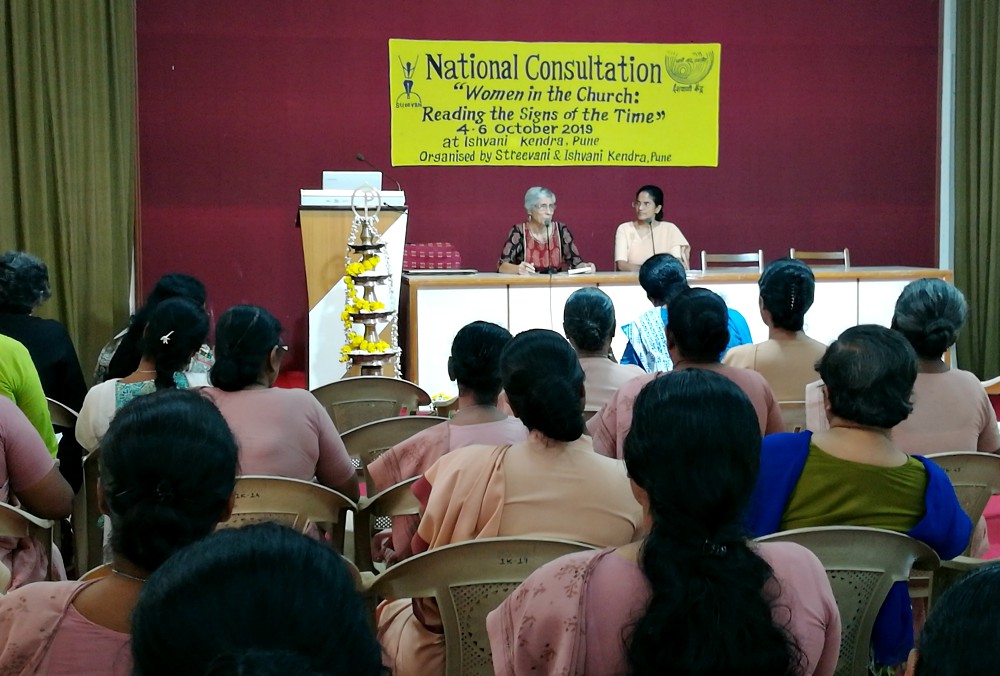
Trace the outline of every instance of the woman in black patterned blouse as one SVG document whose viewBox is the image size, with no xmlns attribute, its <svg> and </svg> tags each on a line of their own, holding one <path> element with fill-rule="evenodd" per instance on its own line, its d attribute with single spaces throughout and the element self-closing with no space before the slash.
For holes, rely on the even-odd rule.
<svg viewBox="0 0 1000 676">
<path fill-rule="evenodd" d="M 593 263 L 584 262 L 575 245 L 573 236 L 566 225 L 552 220 L 556 204 L 555 195 L 546 188 L 538 186 L 529 189 L 525 196 L 525 208 L 529 219 L 511 228 L 501 254 L 498 264 L 498 272 L 524 275 L 532 273 L 548 274 L 572 269 L 589 268 L 591 273 L 597 269 Z"/>
</svg>

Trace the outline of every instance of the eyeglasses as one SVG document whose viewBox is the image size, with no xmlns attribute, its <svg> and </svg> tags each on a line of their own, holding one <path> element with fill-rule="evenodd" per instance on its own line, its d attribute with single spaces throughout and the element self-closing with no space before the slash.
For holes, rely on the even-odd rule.
<svg viewBox="0 0 1000 676">
<path fill-rule="evenodd" d="M 556 207 L 555 203 L 550 204 L 537 204 L 532 208 L 542 211 L 554 211 Z"/>
<path fill-rule="evenodd" d="M 646 208 L 655 207 L 654 203 L 646 201 L 633 201 L 631 204 L 632 207 L 636 209 L 640 208 Z"/>
<path fill-rule="evenodd" d="M 289 351 L 289 347 L 287 345 L 279 343 L 274 348 L 284 353 L 286 353 Z"/>
</svg>

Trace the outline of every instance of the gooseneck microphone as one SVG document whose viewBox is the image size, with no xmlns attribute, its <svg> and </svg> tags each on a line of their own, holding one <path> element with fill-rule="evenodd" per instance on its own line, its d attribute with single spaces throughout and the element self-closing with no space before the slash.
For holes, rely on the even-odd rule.
<svg viewBox="0 0 1000 676">
<path fill-rule="evenodd" d="M 397 191 L 402 192 L 401 183 L 393 177 L 369 161 L 365 156 L 365 155 L 359 152 L 355 156 L 357 160 L 364 163 L 373 169 L 379 172 L 397 184 Z"/>
</svg>

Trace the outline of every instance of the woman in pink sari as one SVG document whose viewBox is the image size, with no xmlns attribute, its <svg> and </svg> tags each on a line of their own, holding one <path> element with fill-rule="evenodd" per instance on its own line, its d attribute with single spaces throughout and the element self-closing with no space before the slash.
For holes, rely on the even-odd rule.
<svg viewBox="0 0 1000 676">
<path fill-rule="evenodd" d="M 132 663 L 129 647 L 132 611 L 148 576 L 176 551 L 207 534 L 231 512 L 237 465 L 237 445 L 224 419 L 213 404 L 195 392 L 172 388 L 135 398 L 118 411 L 101 443 L 99 505 L 112 523 L 111 547 L 113 554 L 110 575 L 85 582 L 35 582 L 0 598 L 0 675 L 47 674 L 51 676 L 84 674 L 131 675 Z"/>
<path fill-rule="evenodd" d="M 531 330 L 518 335 L 505 348 L 499 361 L 503 384 L 514 412 L 529 430 L 527 441 L 499 446 L 471 446 L 448 453 L 436 462 L 413 487 L 423 507 L 421 522 L 412 543 L 414 553 L 466 540 L 502 536 L 552 536 L 602 546 L 620 546 L 638 538 L 642 511 L 632 495 L 622 463 L 594 453 L 589 438 L 583 436 L 584 375 L 575 353 L 564 338 L 549 330 Z M 442 674 L 444 665 L 444 640 L 435 605 L 423 601 L 404 599 L 391 602 L 382 608 L 378 623 L 379 637 L 386 654 L 386 664 L 396 676 Z"/>
<path fill-rule="evenodd" d="M 448 364 L 449 377 L 458 385 L 458 412 L 450 420 L 423 431 L 391 448 L 367 467 L 378 492 L 402 481 L 424 474 L 440 457 L 453 450 L 474 444 L 501 445 L 525 441 L 528 431 L 518 419 L 497 409 L 497 401 L 502 387 L 499 364 L 500 354 L 512 337 L 509 331 L 493 323 L 475 321 L 460 329 L 453 341 Z M 411 555 L 410 543 L 419 523 L 419 516 L 393 517 L 391 539 L 381 532 L 376 538 L 374 549 L 375 559 L 390 565 Z"/>
<path fill-rule="evenodd" d="M 810 551 L 791 543 L 750 544 L 742 524 L 743 513 L 755 484 L 761 444 L 755 411 L 745 394 L 725 376 L 694 368 L 649 382 L 636 399 L 632 426 L 625 443 L 625 462 L 650 530 L 643 541 L 616 548 L 565 556 L 536 570 L 487 620 L 495 670 L 498 675 L 669 674 L 754 676 L 832 674 L 838 658 L 841 620 L 823 567 Z"/>
</svg>

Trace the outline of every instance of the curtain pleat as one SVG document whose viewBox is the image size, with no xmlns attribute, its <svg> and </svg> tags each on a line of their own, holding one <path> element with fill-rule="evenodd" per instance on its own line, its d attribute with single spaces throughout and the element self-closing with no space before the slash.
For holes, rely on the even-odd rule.
<svg viewBox="0 0 1000 676">
<path fill-rule="evenodd" d="M 135 11 L 133 0 L 0 0 L 0 249 L 22 249 L 41 257 L 49 266 L 53 295 L 38 314 L 63 320 L 74 340 L 85 372 L 89 372 L 102 345 L 127 322 L 131 262 L 136 214 Z"/>
</svg>

